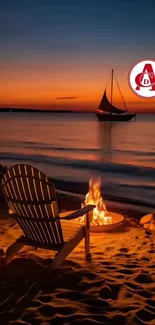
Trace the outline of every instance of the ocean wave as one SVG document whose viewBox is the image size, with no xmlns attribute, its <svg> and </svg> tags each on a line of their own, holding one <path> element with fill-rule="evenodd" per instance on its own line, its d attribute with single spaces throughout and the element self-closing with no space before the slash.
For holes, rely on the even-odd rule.
<svg viewBox="0 0 155 325">
<path fill-rule="evenodd" d="M 103 182 L 102 187 L 103 198 L 121 202 L 135 203 L 147 206 L 154 206 L 155 180 L 155 169 L 150 167 L 143 167 L 114 163 L 103 163 L 99 161 L 79 160 L 66 159 L 62 157 L 60 158 L 43 155 L 30 155 L 7 153 L 1 153 L 0 158 L 2 165 L 4 159 L 6 165 L 14 164 L 19 163 L 27 163 L 31 165 L 37 165 L 37 168 L 42 169 L 42 168 L 52 176 L 52 179 L 57 189 L 73 192 L 86 194 L 88 190 L 88 182 L 87 177 L 75 177 L 76 174 L 81 175 L 86 175 L 88 170 L 91 175 L 96 174 L 101 176 Z M 65 172 L 66 167 L 70 172 L 68 181 Z M 57 167 L 63 167 L 63 172 L 58 173 Z M 152 181 L 154 176 L 154 182 Z M 131 182 L 133 178 L 134 182 Z"/>
<path fill-rule="evenodd" d="M 149 176 L 151 177 L 155 177 L 155 168 L 146 166 L 142 166 L 126 164 L 106 162 L 99 161 L 95 161 L 84 159 L 83 160 L 79 159 L 75 159 L 75 160 L 68 158 L 60 157 L 34 154 L 35 155 L 17 154 L 11 152 L 9 153 L 1 152 L 0 156 L 0 160 L 20 161 L 40 163 L 57 165 L 65 167 L 69 167 L 77 169 L 83 169 L 96 170 L 101 172 L 102 173 L 116 173 L 135 176 L 143 176 L 144 178 Z"/>
<path fill-rule="evenodd" d="M 138 157 L 142 157 L 145 158 L 145 156 L 149 157 L 155 157 L 155 149 L 152 149 L 152 151 L 147 150 L 143 151 L 137 150 L 114 149 L 104 147 L 102 148 L 100 147 L 96 148 L 90 147 L 92 148 L 84 147 L 86 148 L 76 147 L 67 147 L 59 146 L 48 143 L 39 142 L 31 141 L 24 141 L 20 142 L 14 141 L 0 141 L 0 146 L 4 148 L 6 147 L 9 148 L 22 148 L 37 149 L 37 151 L 41 151 L 45 150 L 49 151 L 53 151 L 72 152 L 79 152 L 92 153 L 96 153 L 100 154 L 102 152 L 106 153 L 111 152 L 112 152 L 112 154 L 124 154 L 132 157 L 133 155 Z"/>
<path fill-rule="evenodd" d="M 121 188 L 119 184 L 117 184 L 109 186 L 105 186 L 105 182 L 104 184 L 102 184 L 101 193 L 104 200 L 109 200 L 113 202 L 120 202 L 131 205 L 139 205 L 145 207 L 155 207 L 154 198 L 154 194 L 155 188 L 153 185 L 148 187 L 148 186 L 143 185 L 145 184 L 135 186 L 131 185 L 126 186 L 126 184 L 122 184 Z M 75 180 L 74 182 L 55 179 L 51 178 L 54 183 L 57 189 L 61 191 L 72 193 L 75 195 L 79 196 L 83 195 L 84 198 L 86 196 L 85 195 L 88 191 L 88 183 L 83 181 L 84 182 L 76 182 L 76 187 L 75 184 Z"/>
</svg>

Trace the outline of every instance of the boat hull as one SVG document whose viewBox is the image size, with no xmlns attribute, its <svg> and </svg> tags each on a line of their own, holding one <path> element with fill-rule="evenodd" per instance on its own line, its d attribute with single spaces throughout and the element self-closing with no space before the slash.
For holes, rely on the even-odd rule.
<svg viewBox="0 0 155 325">
<path fill-rule="evenodd" d="M 118 122 L 125 121 L 123 122 L 129 121 L 137 115 L 135 114 L 128 114 L 120 115 L 108 114 L 104 114 L 96 113 L 96 115 L 99 121 L 115 121 L 113 122 L 118 121 Z"/>
</svg>

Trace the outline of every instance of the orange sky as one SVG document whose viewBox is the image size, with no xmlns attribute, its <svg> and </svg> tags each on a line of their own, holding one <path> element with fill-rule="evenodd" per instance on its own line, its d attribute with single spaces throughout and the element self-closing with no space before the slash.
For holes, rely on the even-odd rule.
<svg viewBox="0 0 155 325">
<path fill-rule="evenodd" d="M 75 62 L 71 61 L 66 63 L 59 61 L 56 65 L 56 61 L 42 61 L 38 62 L 34 59 L 24 61 L 20 60 L 15 60 L 3 63 L 1 70 L 0 91 L 0 107 L 33 108 L 58 109 L 84 110 L 95 111 L 99 104 L 109 77 L 111 68 L 111 60 L 104 66 L 104 62 L 97 64 L 97 62 L 88 62 L 84 57 Z M 127 81 L 127 77 L 130 66 L 129 64 L 123 65 L 117 59 L 116 66 L 116 75 L 129 111 L 144 112 L 155 111 L 155 99 L 142 99 L 135 95 L 130 89 Z M 113 103 L 118 106 L 123 108 L 122 103 L 123 103 L 116 84 L 114 81 L 114 90 Z M 76 97 L 72 99 L 64 99 L 58 100 L 57 97 Z"/>
</svg>

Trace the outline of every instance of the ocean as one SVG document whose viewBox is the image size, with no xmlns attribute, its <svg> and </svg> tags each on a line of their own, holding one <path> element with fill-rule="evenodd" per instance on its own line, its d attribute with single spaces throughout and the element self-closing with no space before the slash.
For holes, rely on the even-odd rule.
<svg viewBox="0 0 155 325">
<path fill-rule="evenodd" d="M 88 183 L 90 178 L 100 176 L 102 180 L 102 187 L 103 197 L 134 202 L 142 205 L 155 206 L 155 114 L 146 115 L 138 114 L 135 121 L 127 122 L 117 123 L 98 122 L 94 113 L 54 113 L 50 114 L 34 113 L 0 113 L 0 163 L 9 167 L 18 163 L 26 163 L 38 168 L 48 176 L 52 178 L 58 188 L 80 193 L 86 192 L 88 188 Z"/>
</svg>

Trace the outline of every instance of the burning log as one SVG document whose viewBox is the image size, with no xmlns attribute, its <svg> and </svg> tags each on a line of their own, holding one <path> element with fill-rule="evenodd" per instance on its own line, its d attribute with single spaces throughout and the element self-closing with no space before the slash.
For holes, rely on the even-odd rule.
<svg viewBox="0 0 155 325">
<path fill-rule="evenodd" d="M 99 232 L 110 231 L 114 230 L 119 227 L 122 223 L 124 219 L 125 218 L 121 215 L 113 212 L 108 213 L 106 206 L 101 195 L 101 181 L 100 177 L 96 178 L 91 178 L 89 182 L 89 190 L 85 197 L 85 199 L 83 203 L 82 202 L 82 207 L 87 206 L 85 205 L 91 204 L 96 205 L 96 207 L 93 211 L 92 219 L 90 221 L 90 231 L 93 232 Z M 84 223 L 85 221 L 85 216 L 83 216 L 79 218 L 78 219 L 79 222 Z"/>
</svg>

